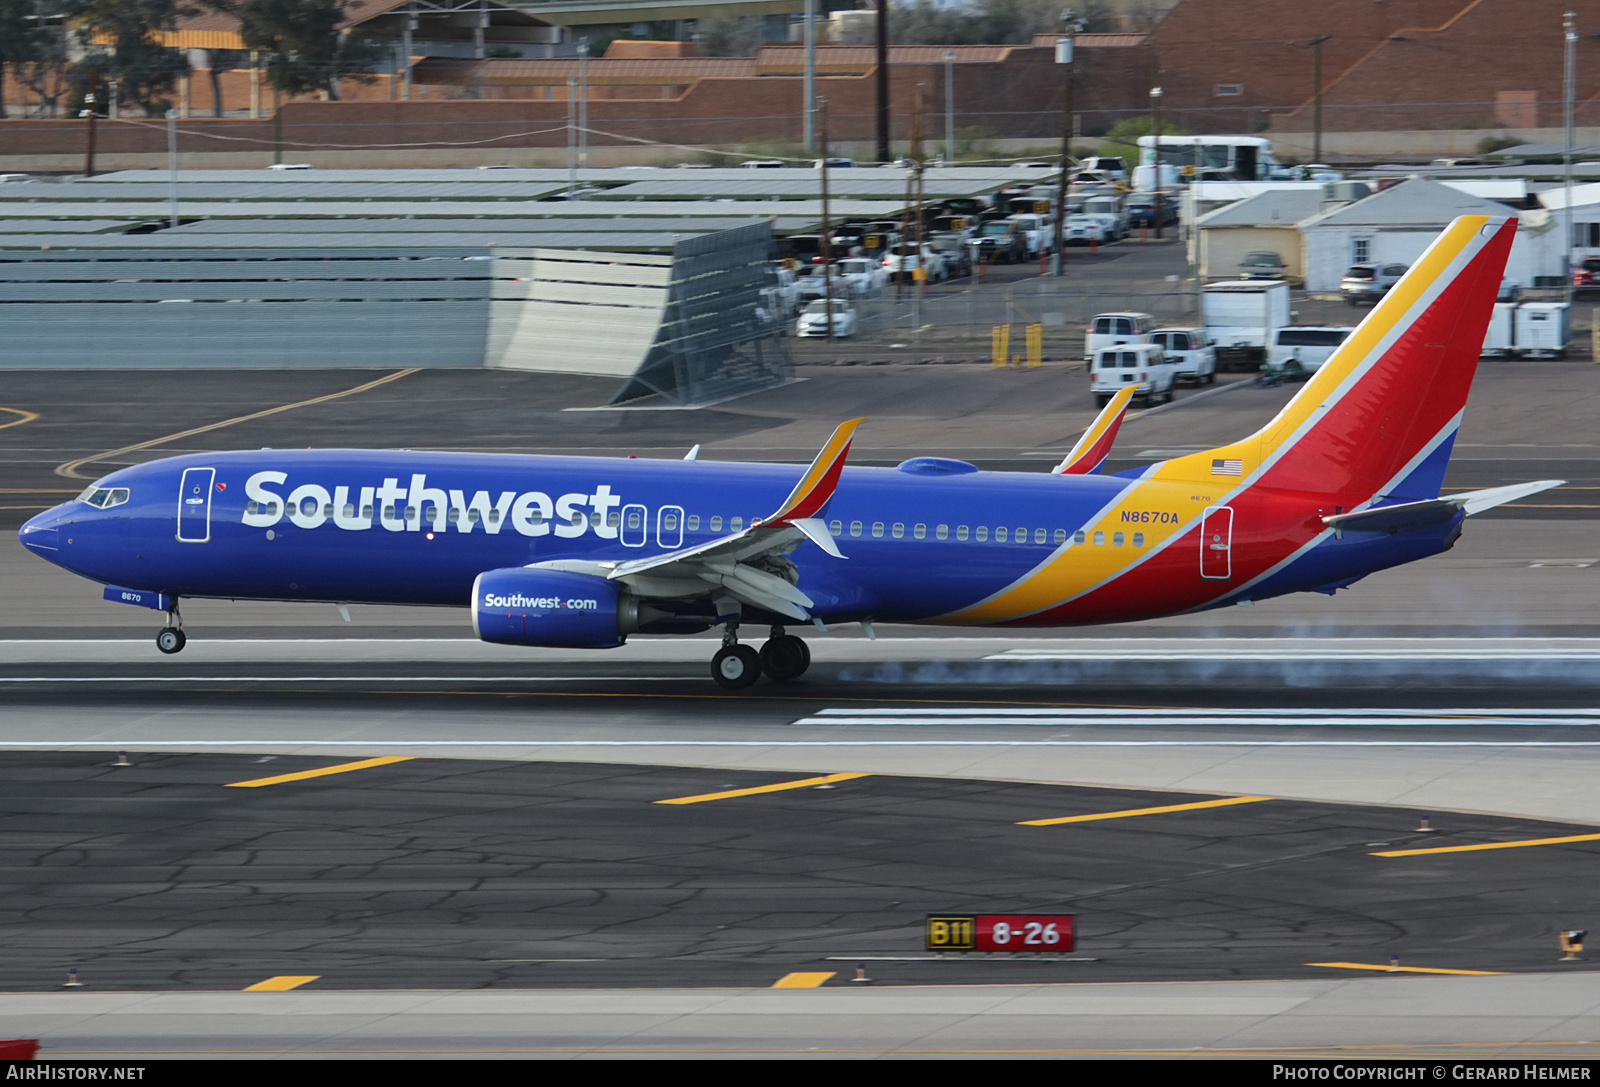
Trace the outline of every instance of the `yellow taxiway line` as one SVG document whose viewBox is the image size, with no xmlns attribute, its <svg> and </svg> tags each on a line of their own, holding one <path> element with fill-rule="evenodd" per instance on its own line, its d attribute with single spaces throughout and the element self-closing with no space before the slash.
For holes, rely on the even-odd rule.
<svg viewBox="0 0 1600 1087">
<path fill-rule="evenodd" d="M 287 991 L 295 989 L 305 984 L 318 979 L 321 975 L 309 975 L 307 976 L 275 976 L 246 987 L 243 991 Z"/>
<path fill-rule="evenodd" d="M 855 779 L 873 775 L 865 773 L 838 773 L 761 786 L 659 800 L 653 803 L 671 805 L 684 805 L 788 790 L 829 784 L 840 781 Z"/>
<path fill-rule="evenodd" d="M 372 758 L 287 774 L 232 783 L 226 787 L 253 788 L 338 774 L 406 761 L 411 761 L 416 757 L 408 756 L 388 756 Z"/>
<path fill-rule="evenodd" d="M 1373 856 L 1392 857 L 1503 849 L 1588 841 L 1600 841 L 1600 834 L 1577 835 L 1457 846 L 1451 846 L 1375 852 Z"/>
<path fill-rule="evenodd" d="M 1430 968 L 1344 962 L 1307 963 L 1308 966 L 1386 972 L 1404 972 L 1443 975 L 1489 976 L 1504 976 L 1506 972 L 1435 968 Z"/>
<path fill-rule="evenodd" d="M 779 979 L 772 987 L 777 989 L 816 988 L 835 976 L 837 972 L 792 972 Z"/>
<path fill-rule="evenodd" d="M 1016 825 L 1031 826 L 1046 826 L 1148 815 L 1155 814 L 1213 808 L 1271 800 L 1275 798 L 1262 796 L 1244 796 L 1181 804 L 1141 808 L 1101 813 L 1043 819 L 1020 822 Z"/>
</svg>

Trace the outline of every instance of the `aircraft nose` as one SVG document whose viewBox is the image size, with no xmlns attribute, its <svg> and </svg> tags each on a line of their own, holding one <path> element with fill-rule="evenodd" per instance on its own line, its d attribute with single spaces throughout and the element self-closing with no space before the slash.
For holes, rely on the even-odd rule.
<svg viewBox="0 0 1600 1087">
<path fill-rule="evenodd" d="M 59 528 L 62 518 L 62 507 L 57 506 L 28 520 L 19 530 L 19 539 L 25 547 L 36 554 L 53 561 L 58 556 L 60 544 Z"/>
</svg>

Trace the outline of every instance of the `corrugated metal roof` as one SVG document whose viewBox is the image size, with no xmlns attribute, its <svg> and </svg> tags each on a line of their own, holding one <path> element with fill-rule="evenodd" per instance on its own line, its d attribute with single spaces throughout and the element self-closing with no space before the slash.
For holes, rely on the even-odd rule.
<svg viewBox="0 0 1600 1087">
<path fill-rule="evenodd" d="M 538 182 L 565 187 L 570 177 L 566 168 L 491 167 L 462 169 L 374 169 L 352 170 L 320 169 L 297 171 L 243 170 L 179 170 L 179 182 L 237 182 L 281 185 L 440 183 L 487 184 Z M 585 168 L 576 171 L 577 181 L 586 184 L 681 180 L 686 186 L 718 181 L 744 181 L 756 178 L 816 178 L 808 160 L 788 167 L 754 170 L 738 167 L 691 169 L 644 167 Z M 983 166 L 929 166 L 924 175 L 926 182 L 969 182 L 977 186 L 1034 180 L 1055 174 L 1053 167 Z M 126 182 L 166 183 L 169 171 L 157 169 L 116 171 L 70 182 L 74 185 L 101 185 Z M 904 170 L 899 167 L 859 167 L 904 179 Z M 844 170 L 832 170 L 829 178 L 844 176 Z"/>
<path fill-rule="evenodd" d="M 336 239 L 339 249 L 469 249 L 477 251 L 499 248 L 589 249 L 607 251 L 669 251 L 676 242 L 708 232 L 618 234 L 569 232 L 501 234 L 487 231 L 480 233 L 340 233 Z M 0 249 L 134 249 L 202 251 L 268 249 L 300 250 L 307 248 L 307 236 L 294 233 L 195 234 L 178 231 L 135 236 L 118 235 L 0 234 Z"/>
<path fill-rule="evenodd" d="M 768 222 L 759 218 L 694 218 L 686 219 L 621 217 L 612 219 L 603 218 L 377 219 L 213 219 L 182 225 L 163 234 L 272 233 L 323 234 L 370 233 L 381 231 L 400 233 L 622 233 L 701 233 Z M 791 229 L 800 229 L 813 224 L 814 220 L 794 219 Z M 28 224 L 28 229 L 37 231 L 38 224 Z"/>
<path fill-rule="evenodd" d="M 1417 178 L 1405 181 L 1360 200 L 1307 221 L 1306 228 L 1357 226 L 1401 226 L 1432 230 L 1440 229 L 1458 216 L 1470 214 L 1504 215 L 1512 211 L 1505 205 L 1470 195 L 1433 180 Z"/>
<path fill-rule="evenodd" d="M 81 234 L 101 232 L 117 233 L 139 225 L 147 220 L 140 219 L 130 220 L 83 219 L 53 220 L 42 223 L 36 219 L 0 219 L 0 233 L 36 233 L 43 229 L 66 234 Z"/>
<path fill-rule="evenodd" d="M 528 200 L 560 191 L 566 185 L 480 176 L 478 181 L 364 183 L 357 189 L 346 183 L 313 183 L 298 185 L 293 192 L 294 199 L 311 201 L 364 199 L 371 200 Z M 87 185 L 76 182 L 38 183 L 0 187 L 0 206 L 16 202 L 167 199 L 170 183 L 164 178 L 160 181 L 97 182 Z M 198 181 L 179 174 L 179 195 L 198 200 L 281 200 L 286 195 L 279 184 L 254 178 L 248 181 Z"/>
<path fill-rule="evenodd" d="M 1319 186 L 1313 189 L 1268 190 L 1214 211 L 1200 218 L 1196 224 L 1203 228 L 1250 226 L 1279 226 L 1290 227 L 1320 211 L 1323 205 L 1323 194 Z"/>
<path fill-rule="evenodd" d="M 561 218 L 596 216 L 612 219 L 619 215 L 672 218 L 690 222 L 697 218 L 821 218 L 820 200 L 718 201 L 695 200 L 622 203 L 603 201 L 535 202 L 490 201 L 478 202 L 323 201 L 302 203 L 290 200 L 235 202 L 193 201 L 180 198 L 179 209 L 182 218 L 256 219 L 297 218 L 314 220 L 324 218 L 388 219 L 405 218 L 476 219 L 537 217 L 542 210 Z M 0 203 L 0 218 L 31 219 L 80 218 L 165 220 L 169 213 L 166 199 L 145 201 L 19 204 Z M 831 201 L 831 213 L 837 218 L 857 217 L 878 218 L 898 216 L 904 201 L 839 199 Z"/>
</svg>

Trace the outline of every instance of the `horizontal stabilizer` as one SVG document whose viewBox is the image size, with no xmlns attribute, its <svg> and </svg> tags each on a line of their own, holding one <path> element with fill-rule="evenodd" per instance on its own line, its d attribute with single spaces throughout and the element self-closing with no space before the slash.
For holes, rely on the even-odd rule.
<svg viewBox="0 0 1600 1087">
<path fill-rule="evenodd" d="M 1052 474 L 1091 474 L 1097 472 L 1105 461 L 1115 440 L 1128 405 L 1138 386 L 1128 385 L 1120 389 L 1109 401 L 1067 456 L 1052 470 Z"/>
<path fill-rule="evenodd" d="M 1460 510 L 1470 516 L 1498 506 L 1564 484 L 1564 480 L 1546 480 L 1467 492 L 1452 496 L 1380 507 L 1344 514 L 1325 516 L 1321 520 L 1339 536 L 1346 531 L 1390 533 L 1445 523 L 1453 519 Z"/>
</svg>

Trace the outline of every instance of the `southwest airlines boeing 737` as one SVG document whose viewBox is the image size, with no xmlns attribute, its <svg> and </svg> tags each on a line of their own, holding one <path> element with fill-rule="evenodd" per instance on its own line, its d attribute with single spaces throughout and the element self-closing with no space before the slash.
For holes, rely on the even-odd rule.
<svg viewBox="0 0 1600 1087">
<path fill-rule="evenodd" d="M 1054 627 L 1149 619 L 1309 591 L 1330 594 L 1375 572 L 1452 548 L 1467 516 L 1560 483 L 1544 481 L 1441 497 L 1441 487 L 1517 222 L 1514 218 L 1471 216 L 1455 220 L 1285 408 L 1258 432 L 1233 444 L 1114 475 L 1099 474 L 1134 386 L 1120 392 L 1054 473 L 988 472 L 958 460 L 919 456 L 892 469 L 844 467 L 857 420 L 841 424 L 809 467 L 738 463 L 402 451 L 268 450 L 178 456 L 116 471 L 22 527 L 19 538 L 33 553 L 104 586 L 104 598 L 167 612 L 156 646 L 171 654 L 185 645 L 179 605 L 183 597 L 469 607 L 478 638 L 519 646 L 613 648 L 632 634 L 687 634 L 723 628 L 711 675 L 726 688 L 797 677 L 810 663 L 806 643 L 785 628 L 880 622 L 1006 627 Z M 751 624 L 771 631 L 759 652 L 738 639 Z"/>
</svg>

